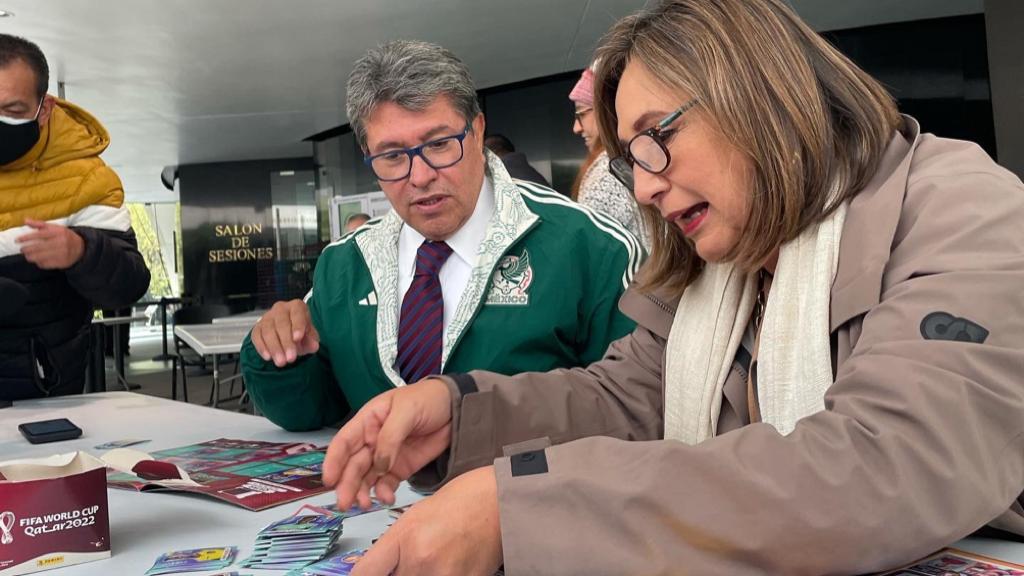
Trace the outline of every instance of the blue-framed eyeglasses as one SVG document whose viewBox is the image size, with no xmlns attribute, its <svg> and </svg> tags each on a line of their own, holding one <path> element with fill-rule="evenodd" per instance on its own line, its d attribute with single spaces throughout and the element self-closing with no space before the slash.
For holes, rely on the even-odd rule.
<svg viewBox="0 0 1024 576">
<path fill-rule="evenodd" d="M 468 124 L 462 133 L 432 140 L 411 148 L 389 150 L 376 155 L 364 157 L 364 163 L 371 168 L 378 180 L 388 182 L 403 180 L 410 175 L 414 156 L 419 156 L 427 165 L 436 170 L 452 166 L 460 161 L 464 154 L 463 141 L 472 126 Z"/>
<path fill-rule="evenodd" d="M 685 113 L 698 103 L 699 99 L 692 99 L 678 108 L 663 119 L 656 125 L 635 135 L 625 146 L 625 154 L 610 160 L 609 165 L 609 172 L 632 192 L 634 186 L 633 177 L 633 168 L 634 164 L 652 174 L 659 174 L 665 171 L 671 162 L 671 156 L 666 144 L 667 140 L 677 131 L 668 127 Z"/>
</svg>

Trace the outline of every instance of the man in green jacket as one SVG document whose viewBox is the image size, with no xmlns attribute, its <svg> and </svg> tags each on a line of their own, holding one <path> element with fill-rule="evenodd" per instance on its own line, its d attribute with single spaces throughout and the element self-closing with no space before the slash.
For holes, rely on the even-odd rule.
<svg viewBox="0 0 1024 576">
<path fill-rule="evenodd" d="M 332 424 L 380 393 L 433 374 L 484 369 L 504 374 L 586 365 L 600 358 L 611 342 L 629 333 L 635 325 L 618 311 L 617 303 L 644 255 L 639 242 L 611 218 L 579 206 L 550 189 L 510 178 L 500 159 L 483 149 L 485 123 L 467 67 L 450 52 L 427 42 L 396 41 L 373 49 L 357 62 L 348 82 L 348 115 L 356 137 L 393 210 L 327 247 L 319 259 L 310 293 L 304 301 L 279 302 L 258 322 L 241 350 L 246 385 L 256 405 L 269 419 L 289 430 L 313 429 Z"/>
</svg>

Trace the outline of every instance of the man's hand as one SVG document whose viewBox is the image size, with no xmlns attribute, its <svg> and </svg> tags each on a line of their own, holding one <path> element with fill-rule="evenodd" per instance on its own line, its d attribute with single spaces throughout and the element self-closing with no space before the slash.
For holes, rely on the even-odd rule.
<svg viewBox="0 0 1024 576">
<path fill-rule="evenodd" d="M 27 261 L 42 269 L 64 270 L 69 268 L 78 262 L 84 254 L 85 244 L 83 238 L 68 227 L 32 219 L 26 219 L 25 224 L 34 230 L 17 238 L 16 242 L 22 245 L 21 251 Z"/>
<path fill-rule="evenodd" d="M 303 300 L 298 299 L 285 302 L 277 302 L 267 313 L 263 315 L 253 328 L 251 334 L 251 340 L 258 353 L 266 361 L 272 360 L 277 367 L 282 367 L 295 361 L 299 356 L 315 353 L 319 348 L 319 336 L 312 323 L 308 307 Z"/>
<path fill-rule="evenodd" d="M 347 509 L 355 502 L 365 509 L 370 507 L 370 490 L 372 487 L 380 500 L 389 504 L 394 502 L 394 493 L 400 483 L 444 452 L 450 444 L 451 396 L 446 383 L 437 379 L 427 379 L 417 383 L 389 391 L 370 400 L 335 436 L 329 445 L 323 465 L 323 479 L 326 485 L 335 488 L 339 509 Z"/>
<path fill-rule="evenodd" d="M 432 496 L 416 504 L 404 514 L 397 521 L 356 564 L 352 576 L 409 576 L 416 575 L 445 576 L 492 576 L 502 563 L 502 544 L 496 481 L 493 466 L 486 466 L 461 475 Z"/>
</svg>

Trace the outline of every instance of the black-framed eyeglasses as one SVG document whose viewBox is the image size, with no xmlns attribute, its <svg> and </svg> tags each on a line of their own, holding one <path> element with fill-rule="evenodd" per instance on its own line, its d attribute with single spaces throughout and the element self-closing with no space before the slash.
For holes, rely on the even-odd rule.
<svg viewBox="0 0 1024 576">
<path fill-rule="evenodd" d="M 466 129 L 461 133 L 432 140 L 411 148 L 389 150 L 376 155 L 364 157 L 364 163 L 371 168 L 378 180 L 387 182 L 403 180 L 409 176 L 411 172 L 413 158 L 418 155 L 429 166 L 435 170 L 450 167 L 462 160 L 464 154 L 463 141 L 472 126 L 467 124 Z"/>
<path fill-rule="evenodd" d="M 692 99 L 668 115 L 654 126 L 635 135 L 625 146 L 625 153 L 621 156 L 611 159 L 609 163 L 609 170 L 615 178 L 632 192 L 634 187 L 633 176 L 633 165 L 638 165 L 646 171 L 652 174 L 660 174 L 667 169 L 671 161 L 671 156 L 666 144 L 668 140 L 677 130 L 667 128 L 685 113 L 698 103 L 699 99 Z"/>
<path fill-rule="evenodd" d="M 593 111 L 593 108 L 584 108 L 582 109 L 574 110 L 574 123 L 580 123 L 582 127 L 582 118 L 587 114 Z"/>
</svg>

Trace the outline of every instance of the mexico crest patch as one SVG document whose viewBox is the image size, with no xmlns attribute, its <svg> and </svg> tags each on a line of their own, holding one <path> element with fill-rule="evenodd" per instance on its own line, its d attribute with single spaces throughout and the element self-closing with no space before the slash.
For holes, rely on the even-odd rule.
<svg viewBox="0 0 1024 576">
<path fill-rule="evenodd" d="M 492 286 L 486 301 L 487 305 L 528 305 L 529 299 L 528 291 L 533 279 L 533 271 L 531 266 L 528 251 L 524 250 L 519 256 L 511 255 L 505 256 L 499 263 L 492 277 Z"/>
</svg>

